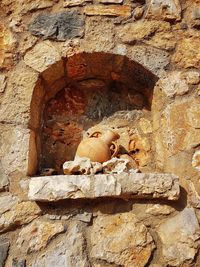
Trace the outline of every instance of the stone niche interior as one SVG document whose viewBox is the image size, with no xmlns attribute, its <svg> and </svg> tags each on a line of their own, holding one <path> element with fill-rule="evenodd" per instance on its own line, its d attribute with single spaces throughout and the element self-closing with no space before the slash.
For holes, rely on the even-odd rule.
<svg viewBox="0 0 200 267">
<path fill-rule="evenodd" d="M 128 154 L 133 158 L 137 168 L 152 171 L 153 159 L 151 121 L 151 105 L 153 94 L 153 89 L 158 78 L 141 65 L 131 60 L 124 56 L 105 53 L 81 53 L 70 57 L 63 59 L 50 67 L 41 74 L 33 93 L 31 105 L 31 116 L 29 126 L 31 133 L 29 153 L 29 175 L 33 176 L 42 174 L 45 169 L 50 168 L 55 169 L 57 174 L 62 174 L 62 166 L 65 161 L 73 160 L 75 155 L 76 149 L 82 138 L 96 131 L 102 132 L 107 129 L 112 129 L 120 134 L 119 145 L 119 155 Z"/>
</svg>

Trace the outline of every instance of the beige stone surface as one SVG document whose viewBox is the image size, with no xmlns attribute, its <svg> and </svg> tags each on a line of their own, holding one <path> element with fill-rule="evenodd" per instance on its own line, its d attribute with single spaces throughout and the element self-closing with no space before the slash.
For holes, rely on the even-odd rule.
<svg viewBox="0 0 200 267">
<path fill-rule="evenodd" d="M 153 129 L 152 130 L 152 125 L 151 121 L 144 118 L 141 118 L 139 122 L 140 127 L 145 135 L 146 134 L 152 133 Z"/>
<path fill-rule="evenodd" d="M 145 20 L 141 20 L 136 22 L 130 23 L 120 27 L 119 31 L 117 31 L 118 34 L 123 43 L 134 44 L 136 41 L 143 40 L 143 41 L 151 39 L 151 35 L 152 37 L 157 32 L 161 32 L 165 31 L 170 30 L 170 25 L 168 22 L 152 21 Z"/>
<path fill-rule="evenodd" d="M 93 16 L 115 16 L 130 17 L 131 15 L 131 7 L 127 5 L 121 6 L 116 6 L 112 5 L 108 6 L 94 5 L 92 6 L 87 6 L 84 8 L 84 12 L 86 15 Z"/>
<path fill-rule="evenodd" d="M 13 205 L 12 205 L 11 209 L 7 211 L 0 216 L 0 232 L 8 231 L 9 230 L 18 226 L 29 223 L 30 222 L 41 214 L 41 210 L 37 204 L 33 202 L 28 201 L 26 202 L 17 203 Z"/>
<path fill-rule="evenodd" d="M 113 263 L 117 265 L 121 265 L 127 267 L 144 267 L 150 258 L 151 254 L 155 247 L 154 244 L 153 239 L 147 229 L 143 224 L 139 222 L 135 215 L 132 213 L 123 213 L 115 215 L 106 215 L 98 216 L 94 222 L 91 232 L 91 242 L 92 248 L 90 254 L 92 258 L 103 260 L 109 263 Z"/>
<path fill-rule="evenodd" d="M 160 49 L 158 49 L 152 46 L 136 45 L 135 46 L 129 47 L 128 50 L 127 54 L 130 58 L 130 59 L 134 60 L 142 65 L 151 71 L 151 72 L 159 77 L 161 77 L 165 75 L 165 69 L 166 67 L 169 63 L 169 53 Z"/>
<path fill-rule="evenodd" d="M 185 80 L 186 78 L 187 83 L 193 85 L 195 85 L 199 83 L 200 81 L 200 73 L 198 71 L 194 70 L 188 70 L 190 71 L 186 71 L 184 74 L 183 72 L 182 76 Z"/>
<path fill-rule="evenodd" d="M 146 17 L 149 18 L 161 19 L 168 20 L 180 20 L 181 18 L 181 5 L 179 0 L 148 0 L 148 8 L 146 13 Z"/>
<path fill-rule="evenodd" d="M 34 220 L 30 225 L 24 227 L 20 232 L 17 240 L 16 243 L 20 250 L 23 252 L 31 253 L 42 249 L 43 248 L 45 248 L 52 238 L 56 236 L 56 235 L 65 231 L 65 229 L 62 223 L 58 222 L 51 222 L 38 220 Z"/>
<path fill-rule="evenodd" d="M 145 212 L 145 213 L 156 216 L 164 215 L 168 215 L 175 211 L 176 210 L 172 207 L 168 205 L 160 204 L 148 204 L 146 209 Z"/>
<path fill-rule="evenodd" d="M 177 71 L 173 71 L 175 72 L 170 73 L 164 78 L 160 80 L 162 91 L 169 97 L 173 97 L 177 95 L 183 95 L 189 92 L 189 88 L 188 84 L 186 80 L 182 74 L 182 72 Z"/>
<path fill-rule="evenodd" d="M 81 267 L 89 267 L 90 265 L 87 253 L 86 241 L 84 233 L 84 228 L 82 224 L 76 221 L 71 223 L 67 229 L 66 235 L 62 238 L 60 242 L 59 242 L 49 249 L 40 255 L 36 257 L 33 262 L 32 267 L 76 267 L 74 266 Z"/>
<path fill-rule="evenodd" d="M 30 67 L 39 72 L 41 72 L 45 70 L 51 65 L 52 65 L 61 59 L 60 55 L 56 48 L 51 42 L 47 40 L 48 41 L 44 41 L 37 44 L 35 46 L 32 50 L 28 51 L 24 57 L 24 62 Z"/>
<path fill-rule="evenodd" d="M 189 100 L 174 103 L 169 105 L 164 111 L 162 115 L 161 125 L 162 133 L 162 141 L 164 145 L 167 150 L 171 155 L 183 150 L 187 150 L 192 148 L 199 144 L 200 140 L 199 121 L 199 100 L 187 99 Z"/>
<path fill-rule="evenodd" d="M 200 150 L 197 150 L 194 154 L 192 158 L 192 166 L 198 170 L 200 171 Z"/>
<path fill-rule="evenodd" d="M 20 1 L 16 0 L 12 1 L 8 0 L 2 0 L 3 5 L 8 6 L 9 6 L 9 9 L 12 10 L 15 15 L 20 16 L 29 12 L 36 10 L 43 9 L 53 6 L 53 4 L 56 2 L 53 0 L 32 0 Z"/>
<path fill-rule="evenodd" d="M 33 70 L 28 67 L 21 61 L 13 70 L 10 77 L 7 80 L 7 88 L 2 100 L 2 104 L 0 108 L 0 121 L 5 123 L 6 121 L 10 124 L 27 124 L 30 117 L 30 105 L 34 87 L 35 87 L 38 78 L 38 74 Z"/>
<path fill-rule="evenodd" d="M 107 4 L 119 4 L 123 3 L 123 0 L 99 0 L 100 3 Z"/>
<path fill-rule="evenodd" d="M 6 80 L 7 78 L 4 74 L 0 74 L 0 93 L 3 93 L 5 90 L 7 82 Z"/>
<path fill-rule="evenodd" d="M 14 50 L 16 47 L 17 42 L 9 28 L 4 24 L 1 21 L 0 26 L 0 69 L 3 68 L 10 69 L 13 64 L 13 60 Z"/>
<path fill-rule="evenodd" d="M 63 6 L 66 7 L 81 6 L 84 4 L 90 3 L 93 1 L 91 0 L 64 0 Z"/>
<path fill-rule="evenodd" d="M 177 176 L 171 174 L 151 173 L 153 174 L 135 173 L 129 172 L 131 173 L 109 174 L 87 175 L 63 175 L 55 176 L 35 177 L 30 179 L 28 196 L 30 200 L 41 201 L 56 201 L 62 199 L 77 199 L 86 198 L 109 197 L 134 198 L 162 198 L 172 200 L 178 199 L 180 191 Z"/>
<path fill-rule="evenodd" d="M 19 126 L 9 126 L 5 127 L 0 124 L 0 130 L 1 128 L 0 135 L 1 139 L 0 150 L 1 162 L 2 170 L 3 168 L 5 174 L 8 175 L 15 171 L 18 171 L 22 173 L 20 174 L 26 175 L 28 168 L 28 158 L 29 138 L 29 134 L 30 130 Z"/>
<path fill-rule="evenodd" d="M 17 197 L 15 197 L 10 194 L 8 194 L 0 196 L 0 213 L 1 215 L 12 208 L 13 207 L 18 203 L 18 201 Z"/>
<path fill-rule="evenodd" d="M 99 51 L 104 51 L 111 52 L 114 46 L 114 28 L 113 24 L 106 18 L 92 17 L 86 19 L 85 32 L 85 37 L 83 41 L 82 39 L 82 45 L 84 49 L 86 52 Z M 102 32 L 102 26 L 103 28 L 103 35 Z"/>
<path fill-rule="evenodd" d="M 200 239 L 199 230 L 199 224 L 193 208 L 186 208 L 182 212 L 162 223 L 158 229 L 158 233 L 161 239 L 163 245 L 162 250 L 163 256 L 166 262 L 172 266 L 179 266 L 185 262 L 191 262 L 194 258 L 197 252 L 197 248 L 199 244 L 199 237 Z"/>
<path fill-rule="evenodd" d="M 196 48 L 200 46 L 200 40 L 197 36 L 197 38 L 193 37 L 195 38 L 184 38 L 178 43 L 176 51 L 173 56 L 172 59 L 173 62 L 179 66 L 184 68 L 188 68 L 192 67 L 199 68 L 200 66 L 200 53 L 199 49 Z"/>
</svg>

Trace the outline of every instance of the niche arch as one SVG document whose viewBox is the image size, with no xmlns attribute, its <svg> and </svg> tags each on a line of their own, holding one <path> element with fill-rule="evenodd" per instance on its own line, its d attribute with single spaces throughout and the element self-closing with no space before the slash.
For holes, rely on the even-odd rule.
<svg viewBox="0 0 200 267">
<path fill-rule="evenodd" d="M 130 141 L 128 135 L 134 137 L 136 145 L 135 153 L 144 158 L 147 151 L 151 143 L 145 144 L 146 140 L 150 138 L 150 132 L 142 133 L 142 127 L 148 127 L 148 122 L 151 121 L 151 106 L 153 94 L 153 89 L 158 78 L 150 71 L 140 64 L 124 56 L 108 53 L 101 52 L 87 53 L 83 52 L 61 60 L 51 66 L 40 74 L 36 85 L 33 92 L 30 110 L 30 116 L 29 127 L 31 131 L 29 150 L 28 174 L 32 176 L 41 173 L 42 169 L 47 168 L 52 168 L 56 169 L 58 173 L 62 172 L 61 167 L 65 160 L 73 160 L 76 149 L 83 135 L 86 135 L 95 130 L 103 130 L 107 128 L 115 129 L 120 135 L 120 145 L 122 152 L 127 153 L 127 146 Z M 141 165 L 148 165 L 141 160 Z M 144 136 L 143 140 L 139 140 L 142 135 Z M 141 147 L 146 147 L 146 152 Z"/>
</svg>

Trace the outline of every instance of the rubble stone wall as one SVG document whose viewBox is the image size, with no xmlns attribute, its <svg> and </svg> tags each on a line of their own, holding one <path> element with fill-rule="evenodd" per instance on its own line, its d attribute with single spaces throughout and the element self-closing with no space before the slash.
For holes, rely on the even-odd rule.
<svg viewBox="0 0 200 267">
<path fill-rule="evenodd" d="M 0 0 L 0 7 L 0 234 L 0 267 L 115 267 L 119 266 L 131 267 L 200 266 L 200 230 L 199 226 L 200 216 L 200 51 L 200 0 L 34 0 Z M 109 125 L 116 128 L 124 134 L 121 145 L 126 148 L 131 134 L 135 151 L 134 159 L 142 173 L 171 173 L 179 177 L 180 195 L 178 200 L 152 199 L 108 197 L 89 199 L 64 199 L 54 202 L 36 202 L 28 197 L 29 179 L 40 172 L 42 159 L 51 157 L 48 146 L 44 147 L 44 143 L 52 145 L 54 138 L 60 138 L 56 145 L 54 157 L 60 157 L 58 164 L 62 163 L 63 142 L 70 139 L 74 142 L 70 148 L 74 152 L 82 134 L 94 126 L 96 122 L 100 128 Z M 96 120 L 94 109 L 86 112 L 95 120 L 80 124 L 78 130 L 75 124 L 68 124 L 61 136 L 56 127 L 50 128 L 50 132 L 44 133 L 45 120 L 49 115 L 48 108 L 57 104 L 61 111 L 63 95 L 68 94 L 66 98 L 71 100 L 70 112 L 74 107 L 74 113 L 85 116 L 85 103 L 81 97 L 84 90 L 96 90 L 101 93 L 106 88 L 111 91 L 113 84 L 126 104 L 126 96 L 132 104 L 131 109 L 119 116 L 113 113 L 120 110 L 122 106 L 112 109 L 112 115 L 106 113 L 110 106 L 104 93 L 102 99 L 104 114 Z M 51 142 L 46 142 L 45 133 L 52 137 Z M 59 126 L 66 114 L 64 109 Z M 159 193 L 159 181 L 155 188 Z M 118 105 L 119 98 L 113 102 Z M 70 85 L 71 90 L 65 90 Z"/>
</svg>

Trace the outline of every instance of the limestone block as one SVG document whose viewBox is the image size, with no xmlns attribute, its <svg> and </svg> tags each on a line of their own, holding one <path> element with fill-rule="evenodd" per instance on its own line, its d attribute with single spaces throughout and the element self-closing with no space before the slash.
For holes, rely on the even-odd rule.
<svg viewBox="0 0 200 267">
<path fill-rule="evenodd" d="M 186 71 L 184 74 L 183 72 L 182 76 L 185 80 L 186 78 L 187 83 L 190 84 L 195 85 L 199 83 L 200 81 L 200 75 L 198 71 L 192 70 L 188 70 L 190 71 Z"/>
<path fill-rule="evenodd" d="M 169 53 L 165 51 L 149 46 L 144 46 L 136 45 L 134 46 L 129 48 L 129 50 L 127 54 L 129 55 L 130 59 L 134 60 L 141 64 L 148 69 L 154 74 L 158 76 L 158 77 L 162 77 L 165 72 L 165 68 L 169 63 Z"/>
<path fill-rule="evenodd" d="M 7 82 L 6 80 L 7 78 L 4 74 L 0 74 L 0 93 L 3 93 L 5 90 Z"/>
<path fill-rule="evenodd" d="M 19 126 L 14 126 L 16 127 L 11 126 L 7 127 L 0 125 L 1 132 L 0 133 L 1 141 L 0 148 L 1 164 L 4 175 L 8 175 L 14 171 L 18 171 L 26 175 L 28 167 L 28 159 L 29 137 L 29 130 L 23 128 Z M 3 178 L 6 183 L 6 181 L 8 182 L 6 177 Z M 3 184 L 5 184 L 4 181 Z"/>
<path fill-rule="evenodd" d="M 94 223 L 92 227 L 91 234 L 91 242 L 92 248 L 90 254 L 92 258 L 103 260 L 109 263 L 113 263 L 117 265 L 128 267 L 136 266 L 139 267 L 144 267 L 148 261 L 155 246 L 152 238 L 146 227 L 141 223 L 139 221 L 133 213 L 122 213 L 115 215 L 106 215 L 98 216 Z"/>
<path fill-rule="evenodd" d="M 200 47 L 200 40 L 198 37 L 195 37 L 191 38 L 184 38 L 178 43 L 176 51 L 172 57 L 172 61 L 179 66 L 185 68 L 195 67 L 196 68 L 200 68 L 200 53 L 199 49 L 196 48 L 199 47 Z"/>
<path fill-rule="evenodd" d="M 108 4 L 119 4 L 123 3 L 123 0 L 99 0 L 99 3 Z"/>
<path fill-rule="evenodd" d="M 200 207 L 200 197 L 195 188 L 195 186 L 193 182 L 192 181 L 188 181 L 188 194 L 189 202 L 192 206 L 193 207 L 199 209 Z"/>
<path fill-rule="evenodd" d="M 63 175 L 53 176 L 37 177 L 31 178 L 29 185 L 29 191 L 28 196 L 30 200 L 43 201 L 56 201 L 62 199 L 67 199 L 69 198 L 74 199 L 85 198 L 110 197 L 133 198 L 162 198 L 172 200 L 178 199 L 179 195 L 179 190 L 178 177 L 171 174 L 154 173 L 150 174 L 138 173 L 123 173 L 119 174 L 82 175 Z"/>
<path fill-rule="evenodd" d="M 102 164 L 97 162 L 91 162 L 89 158 L 82 157 L 77 157 L 73 160 L 75 161 L 68 161 L 63 164 L 63 170 L 64 174 L 70 175 L 71 174 L 83 174 L 87 175 L 90 174 L 94 174 L 101 171 L 102 169 Z"/>
<path fill-rule="evenodd" d="M 200 171 L 200 150 L 197 150 L 194 154 L 192 160 L 192 166 L 195 168 Z"/>
<path fill-rule="evenodd" d="M 178 71 L 173 71 L 175 72 L 170 73 L 164 78 L 160 80 L 162 91 L 169 97 L 173 97 L 177 95 L 183 95 L 189 92 L 189 87 L 186 80 L 182 75 L 182 73 Z"/>
<path fill-rule="evenodd" d="M 45 41 L 38 43 L 32 50 L 28 51 L 24 57 L 24 62 L 30 67 L 39 72 L 42 72 L 55 63 L 61 59 L 59 52 L 57 50 L 50 41 Z"/>
<path fill-rule="evenodd" d="M 198 239 L 200 238 L 198 221 L 193 208 L 187 208 L 187 206 L 184 210 L 175 216 L 169 219 L 160 225 L 158 229 L 158 233 L 161 239 L 162 245 L 162 250 L 163 256 L 166 262 L 171 266 L 180 266 L 186 261 L 191 262 L 194 258 L 197 252 L 197 247 L 199 243 Z"/>
<path fill-rule="evenodd" d="M 77 266 L 84 267 L 88 267 L 90 266 L 86 251 L 86 242 L 81 225 L 81 224 L 78 223 L 76 221 L 73 225 L 72 223 L 67 230 L 67 235 L 57 244 L 50 249 L 44 254 L 44 252 L 41 256 L 40 258 L 38 255 L 31 266 L 34 267 L 69 267 L 73 267 Z"/>
<path fill-rule="evenodd" d="M 12 126 L 14 123 L 19 124 L 27 124 L 30 117 L 30 106 L 33 90 L 36 84 L 38 78 L 38 74 L 32 69 L 25 65 L 22 60 L 13 70 L 10 77 L 7 80 L 7 85 L 6 90 L 3 97 L 0 109 L 0 121 L 9 122 Z"/>
<path fill-rule="evenodd" d="M 7 175 L 6 174 L 4 169 L 3 168 L 1 161 L 0 162 L 0 191 L 5 189 L 5 187 L 9 184 L 9 180 Z"/>
<path fill-rule="evenodd" d="M 81 6 L 85 4 L 90 3 L 93 1 L 91 0 L 64 0 L 63 6 L 66 7 Z"/>
<path fill-rule="evenodd" d="M 3 232 L 9 230 L 10 228 L 25 224 L 30 222 L 41 214 L 41 210 L 37 204 L 33 202 L 27 201 L 28 202 L 15 203 L 17 204 L 13 205 L 11 209 L 1 214 L 0 219 L 0 232 Z"/>
<path fill-rule="evenodd" d="M 63 224 L 59 222 L 44 222 L 39 220 L 35 220 L 29 225 L 23 228 L 20 232 L 17 241 L 17 245 L 21 251 L 29 253 L 38 251 L 47 246 L 47 245 L 54 236 L 62 232 L 65 230 Z"/>
<path fill-rule="evenodd" d="M 167 107 L 162 114 L 162 121 L 161 119 L 160 124 L 162 131 L 161 136 L 164 147 L 169 155 L 174 155 L 180 151 L 191 149 L 198 145 L 200 141 L 200 132 L 199 128 L 200 122 L 199 112 L 200 110 L 199 106 L 200 106 L 198 99 L 187 99 L 189 100 L 179 102 L 181 103 L 176 102 L 169 105 Z"/>
<path fill-rule="evenodd" d="M 188 14 L 187 18 L 190 24 L 193 28 L 199 29 L 200 23 L 200 11 L 199 2 L 197 1 L 196 3 L 192 3 L 192 6 L 190 3 L 187 9 Z"/>
<path fill-rule="evenodd" d="M 137 19 L 141 19 L 144 13 L 145 7 L 143 6 L 138 6 L 134 9 L 133 14 L 134 19 L 139 20 Z"/>
<path fill-rule="evenodd" d="M 146 208 L 145 213 L 156 216 L 163 215 L 168 215 L 175 211 L 176 210 L 172 207 L 167 205 L 159 204 L 148 204 L 147 206 L 147 210 Z"/>
<path fill-rule="evenodd" d="M 0 215 L 1 215 L 7 211 L 8 211 L 18 203 L 18 201 L 17 197 L 15 197 L 10 194 L 5 194 L 7 195 L 2 195 L 0 198 Z"/>
<path fill-rule="evenodd" d="M 30 11 L 35 10 L 43 9 L 53 6 L 55 2 L 53 1 L 55 0 L 33 0 L 35 1 L 29 0 L 25 0 L 27 1 L 21 1 L 18 3 L 17 4 L 17 10 L 16 10 L 18 13 L 25 14 Z"/>
<path fill-rule="evenodd" d="M 1 266 L 3 267 L 8 254 L 9 246 L 10 245 L 8 241 L 4 240 L 0 240 L 0 266 Z"/>
<path fill-rule="evenodd" d="M 117 16 L 126 17 L 130 17 L 131 15 L 131 7 L 127 5 L 119 6 L 110 5 L 108 6 L 95 5 L 91 6 L 87 5 L 89 6 L 84 7 L 84 13 L 89 16 L 110 16 L 119 17 Z"/>
<path fill-rule="evenodd" d="M 122 41 L 122 42 L 130 44 L 134 44 L 135 42 L 141 40 L 145 40 L 143 41 L 150 39 L 152 35 L 153 35 L 157 32 L 161 32 L 165 31 L 170 30 L 170 25 L 168 22 L 152 21 L 145 20 L 143 21 L 138 21 L 133 23 L 129 23 L 123 26 L 121 26 L 117 32 L 117 33 Z"/>
<path fill-rule="evenodd" d="M 16 47 L 17 42 L 14 37 L 12 33 L 8 27 L 2 23 L 0 23 L 0 62 L 0 69 L 4 68 L 9 69 L 10 69 L 13 64 L 13 60 L 14 50 Z"/>
<path fill-rule="evenodd" d="M 85 31 L 85 35 L 83 40 L 82 41 L 83 46 L 85 51 L 90 52 L 102 51 L 106 51 L 110 52 L 114 46 L 114 28 L 113 24 L 109 19 L 105 18 L 94 17 L 90 17 L 90 18 L 86 20 Z M 102 34 L 102 26 L 104 30 L 104 34 Z"/>
<path fill-rule="evenodd" d="M 62 41 L 77 37 L 82 37 L 84 33 L 84 16 L 77 13 L 79 12 L 76 11 L 65 11 L 63 12 L 51 14 L 40 14 L 31 22 L 29 26 L 29 30 L 33 35 L 44 38 L 45 39 L 50 39 Z"/>
<path fill-rule="evenodd" d="M 159 19 L 170 20 L 178 20 L 178 22 L 181 18 L 181 6 L 179 0 L 148 0 L 148 8 L 146 13 L 146 17 L 149 18 Z"/>
</svg>

